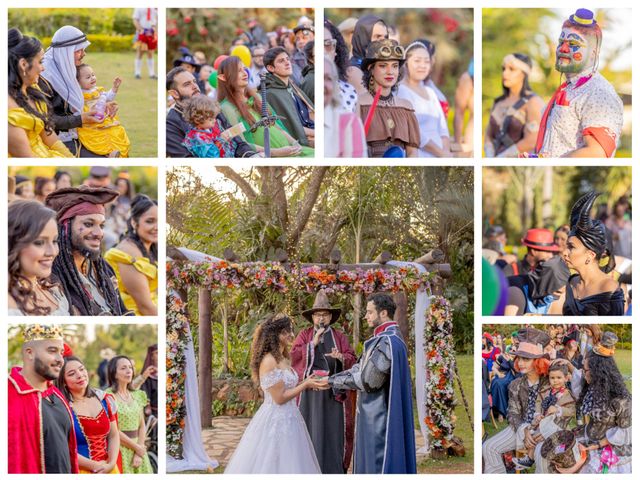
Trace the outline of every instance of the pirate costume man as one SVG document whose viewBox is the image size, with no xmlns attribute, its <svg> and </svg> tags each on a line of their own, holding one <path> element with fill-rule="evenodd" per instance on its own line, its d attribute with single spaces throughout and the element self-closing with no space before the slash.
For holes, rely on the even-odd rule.
<svg viewBox="0 0 640 480">
<path fill-rule="evenodd" d="M 71 305 L 72 315 L 93 316 L 106 315 L 111 316 L 134 315 L 124 305 L 117 287 L 117 281 L 114 271 L 99 252 L 87 251 L 75 244 L 73 225 L 75 217 L 96 214 L 105 216 L 105 204 L 115 200 L 118 194 L 115 190 L 105 187 L 92 187 L 83 186 L 59 189 L 48 196 L 45 201 L 46 206 L 57 212 L 60 251 L 53 263 L 52 278 L 63 287 L 65 294 Z M 84 257 L 80 266 L 75 262 L 79 256 Z"/>
<path fill-rule="evenodd" d="M 614 88 L 597 70 L 602 38 L 602 33 L 592 11 L 585 9 L 579 9 L 563 23 L 556 53 L 555 69 L 566 76 L 566 81 L 560 85 L 549 102 L 543 114 L 536 144 L 536 156 L 544 157 L 581 156 L 595 156 L 592 154 L 580 155 L 580 149 L 589 149 L 588 143 L 595 143 L 601 147 L 601 157 L 614 157 L 623 125 L 623 103 Z"/>
<path fill-rule="evenodd" d="M 64 396 L 52 383 L 62 368 L 64 346 L 62 328 L 55 325 L 28 325 L 24 330 L 23 367 L 16 366 L 11 369 L 8 381 L 8 472 L 37 474 L 52 473 L 78 473 L 77 449 L 71 410 Z M 40 387 L 32 385 L 29 380 L 41 383 Z M 46 348 L 46 355 L 41 351 Z"/>
<path fill-rule="evenodd" d="M 307 426 L 322 473 L 329 474 L 344 474 L 348 469 L 351 459 L 353 445 L 354 415 L 352 399 L 347 393 L 328 390 L 313 391 L 309 389 L 303 391 L 299 398 L 299 408 Z M 304 311 L 302 315 L 313 325 L 301 331 L 296 338 L 290 353 L 292 365 L 301 381 L 319 370 L 332 375 L 351 368 L 357 359 L 346 335 L 332 326 L 340 316 L 342 309 L 331 307 L 326 294 L 321 290 L 317 295 L 312 308 Z M 316 327 L 313 317 L 326 314 Z"/>
<path fill-rule="evenodd" d="M 365 57 L 362 61 L 361 68 L 364 73 L 363 81 L 368 92 L 359 95 L 357 110 L 365 126 L 366 139 L 370 157 L 381 157 L 391 155 L 386 151 L 393 147 L 399 147 L 403 151 L 402 156 L 411 156 L 407 151 L 407 147 L 417 151 L 420 145 L 420 128 L 413 107 L 409 101 L 396 96 L 400 73 L 395 83 L 386 95 L 377 94 L 382 87 L 374 79 L 372 71 L 376 62 L 398 62 L 400 70 L 405 60 L 405 51 L 395 40 L 385 39 L 372 42 L 367 46 Z M 400 156 L 394 152 L 393 156 Z"/>
<path fill-rule="evenodd" d="M 525 431 L 530 429 L 537 413 L 541 412 L 543 398 L 548 395 L 550 388 L 548 377 L 540 375 L 535 383 L 530 383 L 528 375 L 522 375 L 511 382 L 509 386 L 509 401 L 507 411 L 508 426 L 484 442 L 483 449 L 484 473 L 507 473 L 502 455 L 507 452 L 524 449 Z M 518 349 L 511 354 L 515 357 L 520 357 L 530 359 L 541 359 L 545 356 L 544 349 L 550 342 L 550 337 L 546 332 L 533 328 L 523 328 L 518 333 Z"/>
</svg>

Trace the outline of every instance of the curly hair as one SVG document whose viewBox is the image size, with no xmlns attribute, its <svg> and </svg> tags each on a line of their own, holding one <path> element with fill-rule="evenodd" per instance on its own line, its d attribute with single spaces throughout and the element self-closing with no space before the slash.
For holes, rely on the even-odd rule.
<svg viewBox="0 0 640 480">
<path fill-rule="evenodd" d="M 32 284 L 21 272 L 20 257 L 22 250 L 38 239 L 48 222 L 56 219 L 56 212 L 36 201 L 28 200 L 21 200 L 10 203 L 8 210 L 8 268 L 9 274 L 8 285 L 9 293 L 21 311 L 28 315 L 49 315 L 52 309 L 48 306 L 40 305 L 37 300 L 37 296 Z M 37 280 L 39 287 L 46 291 L 58 286 L 49 278 L 42 278 Z"/>
<path fill-rule="evenodd" d="M 220 108 L 219 103 L 207 96 L 203 95 L 196 95 L 186 101 L 183 107 L 183 118 L 189 123 L 195 126 L 202 125 L 205 121 L 213 119 L 220 113 Z"/>
<path fill-rule="evenodd" d="M 339 79 L 346 82 L 347 80 L 347 69 L 349 65 L 349 50 L 343 36 L 336 26 L 328 20 L 324 20 L 324 26 L 331 34 L 332 39 L 336 40 L 335 54 L 335 58 L 333 59 L 338 71 L 338 75 Z"/>
<path fill-rule="evenodd" d="M 593 397 L 603 399 L 607 406 L 611 405 L 612 400 L 619 398 L 629 398 L 630 394 L 624 382 L 624 380 L 613 357 L 607 357 L 598 355 L 591 350 L 586 356 L 585 361 L 588 365 L 591 380 L 589 386 L 593 393 Z M 588 388 L 583 388 L 579 399 L 577 403 L 581 405 L 587 392 Z"/>
<path fill-rule="evenodd" d="M 288 349 L 285 345 L 284 351 L 280 352 L 281 344 L 279 337 L 282 332 L 293 332 L 293 321 L 287 316 L 283 314 L 272 314 L 259 324 L 254 331 L 251 348 L 251 359 L 250 363 L 252 378 L 255 384 L 259 386 L 259 371 L 260 365 L 263 359 L 267 354 L 271 354 L 279 364 L 285 358 L 290 358 Z"/>
</svg>

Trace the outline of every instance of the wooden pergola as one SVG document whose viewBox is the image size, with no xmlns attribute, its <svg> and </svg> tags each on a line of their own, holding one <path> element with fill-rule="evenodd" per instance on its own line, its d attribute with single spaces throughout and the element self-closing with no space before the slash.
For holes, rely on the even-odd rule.
<svg viewBox="0 0 640 480">
<path fill-rule="evenodd" d="M 341 254 L 339 250 L 332 251 L 328 263 L 292 263 L 283 249 L 276 252 L 276 260 L 285 270 L 290 271 L 294 265 L 299 268 L 316 267 L 329 272 L 376 269 L 393 270 L 399 268 L 389 263 L 393 260 L 391 254 L 385 251 L 376 257 L 372 263 L 346 264 L 341 263 Z M 200 408 L 202 428 L 211 427 L 212 417 L 212 353 L 212 342 L 200 342 L 198 352 L 198 380 L 201 397 Z M 441 250 L 435 249 L 412 261 L 424 267 L 426 271 L 435 274 L 431 283 L 432 294 L 441 295 L 448 280 L 452 274 L 450 264 L 444 263 L 445 257 Z M 212 338 L 212 295 L 210 289 L 200 287 L 198 291 L 198 338 Z M 397 306 L 394 318 L 400 328 L 404 338 L 410 338 L 408 315 L 408 302 L 406 292 L 399 291 L 393 295 Z M 168 261 L 177 263 L 200 262 L 212 258 L 203 253 L 178 247 L 168 246 L 167 251 Z M 230 263 L 235 263 L 245 266 L 255 265 L 259 262 L 240 262 L 236 254 L 228 248 L 223 254 L 223 258 Z M 362 307 L 362 293 L 353 294 L 354 318 L 360 318 Z M 223 320 L 223 356 L 228 362 L 228 337 L 227 322 Z M 360 340 L 360 322 L 353 322 L 353 344 L 357 345 Z M 177 293 L 186 301 L 188 293 L 186 288 Z"/>
</svg>

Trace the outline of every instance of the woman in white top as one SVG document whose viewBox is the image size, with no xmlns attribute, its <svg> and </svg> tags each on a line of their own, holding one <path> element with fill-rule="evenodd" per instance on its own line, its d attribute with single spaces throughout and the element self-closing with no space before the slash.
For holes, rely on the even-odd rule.
<svg viewBox="0 0 640 480">
<path fill-rule="evenodd" d="M 28 315 L 54 315 L 65 316 L 69 315 L 69 305 L 60 287 L 50 280 L 53 262 L 59 251 L 58 244 L 58 228 L 56 220 L 56 212 L 35 201 L 18 201 L 11 202 L 8 209 L 8 298 L 9 314 L 21 316 Z"/>
<path fill-rule="evenodd" d="M 293 326 L 290 318 L 284 315 L 274 315 L 258 325 L 254 334 L 251 349 L 251 365 L 252 377 L 260 386 L 264 393 L 264 401 L 247 427 L 225 471 L 226 474 L 290 474 L 321 473 L 312 443 L 305 423 L 296 403 L 297 396 L 306 388 L 325 389 L 326 382 L 312 376 L 300 383 L 297 374 L 291 367 L 289 349 L 294 339 Z"/>
<path fill-rule="evenodd" d="M 431 71 L 432 59 L 426 47 L 423 43 L 417 41 L 410 44 L 405 51 L 406 60 L 405 67 L 405 75 L 399 86 L 398 97 L 406 99 L 413 105 L 420 129 L 420 147 L 418 153 L 420 157 L 451 157 L 449 133 L 446 120 L 436 92 L 424 83 Z"/>
</svg>

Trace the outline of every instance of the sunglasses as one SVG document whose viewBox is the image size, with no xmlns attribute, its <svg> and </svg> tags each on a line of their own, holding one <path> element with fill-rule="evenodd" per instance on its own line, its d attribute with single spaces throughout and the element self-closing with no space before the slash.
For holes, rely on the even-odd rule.
<svg viewBox="0 0 640 480">
<path fill-rule="evenodd" d="M 337 44 L 337 40 L 335 39 L 327 39 L 325 40 L 324 41 L 324 46 L 326 50 L 331 50 L 335 49 Z"/>
</svg>

